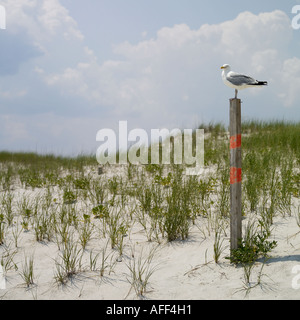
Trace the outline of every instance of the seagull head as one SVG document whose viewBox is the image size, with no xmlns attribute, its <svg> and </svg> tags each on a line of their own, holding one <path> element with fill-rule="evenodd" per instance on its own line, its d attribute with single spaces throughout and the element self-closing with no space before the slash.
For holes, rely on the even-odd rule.
<svg viewBox="0 0 300 320">
<path fill-rule="evenodd" d="M 227 71 L 230 71 L 230 66 L 228 64 L 225 64 L 220 68 Z"/>
</svg>

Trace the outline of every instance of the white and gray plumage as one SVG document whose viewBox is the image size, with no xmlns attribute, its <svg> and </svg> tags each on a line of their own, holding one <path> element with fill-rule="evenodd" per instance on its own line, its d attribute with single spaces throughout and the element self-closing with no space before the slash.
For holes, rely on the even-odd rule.
<svg viewBox="0 0 300 320">
<path fill-rule="evenodd" d="M 258 81 L 254 79 L 251 77 L 233 72 L 228 64 L 224 64 L 221 68 L 223 70 L 222 73 L 222 77 L 223 81 L 228 87 L 236 89 L 235 90 L 235 98 L 237 98 L 238 90 L 243 90 L 243 89 L 251 87 L 264 86 L 268 84 L 267 81 Z"/>
</svg>

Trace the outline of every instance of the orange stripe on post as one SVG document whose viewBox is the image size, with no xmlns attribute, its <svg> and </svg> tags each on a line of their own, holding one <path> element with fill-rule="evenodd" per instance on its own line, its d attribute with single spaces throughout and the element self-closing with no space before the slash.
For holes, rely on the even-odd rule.
<svg viewBox="0 0 300 320">
<path fill-rule="evenodd" d="M 232 185 L 238 183 L 240 183 L 242 180 L 242 170 L 241 168 L 237 168 L 234 167 L 230 168 L 230 184 Z"/>
<path fill-rule="evenodd" d="M 241 146 L 241 134 L 237 134 L 239 135 L 231 136 L 230 139 L 230 149 L 234 149 L 242 147 Z"/>
</svg>

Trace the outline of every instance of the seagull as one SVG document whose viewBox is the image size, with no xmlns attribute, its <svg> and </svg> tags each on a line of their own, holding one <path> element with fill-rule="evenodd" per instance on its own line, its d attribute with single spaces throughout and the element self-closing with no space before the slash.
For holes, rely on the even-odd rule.
<svg viewBox="0 0 300 320">
<path fill-rule="evenodd" d="M 251 87 L 264 86 L 268 84 L 267 81 L 258 81 L 254 79 L 251 77 L 233 72 L 228 64 L 224 64 L 221 68 L 223 70 L 222 73 L 222 77 L 223 81 L 228 87 L 236 89 L 235 90 L 235 98 L 237 98 L 238 90 L 240 90 Z"/>
</svg>

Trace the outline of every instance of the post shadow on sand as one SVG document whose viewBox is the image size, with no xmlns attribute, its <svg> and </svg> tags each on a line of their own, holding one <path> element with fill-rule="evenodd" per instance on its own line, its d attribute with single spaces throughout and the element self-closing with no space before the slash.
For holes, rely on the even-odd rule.
<svg viewBox="0 0 300 320">
<path fill-rule="evenodd" d="M 295 254 L 297 255 L 290 255 L 282 256 L 272 257 L 268 258 L 266 262 L 267 264 L 279 262 L 286 262 L 291 261 L 298 262 L 300 265 L 300 254 Z M 263 262 L 264 262 L 265 258 L 261 258 L 256 261 Z"/>
</svg>

